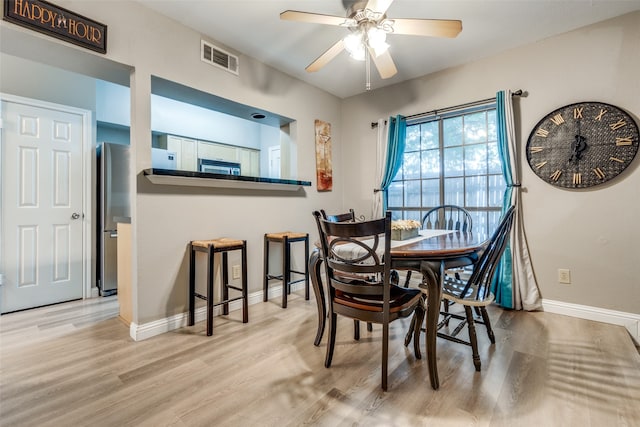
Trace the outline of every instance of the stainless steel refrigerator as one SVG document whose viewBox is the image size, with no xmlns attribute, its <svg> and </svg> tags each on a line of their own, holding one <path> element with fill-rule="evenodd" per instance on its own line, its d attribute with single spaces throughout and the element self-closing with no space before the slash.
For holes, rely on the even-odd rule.
<svg viewBox="0 0 640 427">
<path fill-rule="evenodd" d="M 117 293 L 117 223 L 130 221 L 130 205 L 129 201 L 130 193 L 129 179 L 130 159 L 130 150 L 128 145 L 124 145 L 102 142 L 97 146 L 97 167 L 98 187 L 97 208 L 98 216 L 97 221 L 98 225 L 97 236 L 98 243 L 97 248 L 97 284 L 101 296 L 107 296 Z"/>
</svg>

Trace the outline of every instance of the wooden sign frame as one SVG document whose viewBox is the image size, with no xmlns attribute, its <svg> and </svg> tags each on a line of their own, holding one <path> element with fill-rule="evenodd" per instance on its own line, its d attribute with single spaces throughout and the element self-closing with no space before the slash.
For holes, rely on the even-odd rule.
<svg viewBox="0 0 640 427">
<path fill-rule="evenodd" d="M 43 0 L 4 0 L 3 19 L 13 23 L 51 36 L 91 50 L 105 54 L 107 46 L 107 26 L 103 24 Z"/>
</svg>

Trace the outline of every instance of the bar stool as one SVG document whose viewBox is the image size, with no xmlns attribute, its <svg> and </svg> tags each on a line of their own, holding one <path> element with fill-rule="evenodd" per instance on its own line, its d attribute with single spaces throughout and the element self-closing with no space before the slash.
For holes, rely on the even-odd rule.
<svg viewBox="0 0 640 427">
<path fill-rule="evenodd" d="M 264 234 L 264 269 L 263 300 L 268 302 L 268 286 L 270 280 L 282 280 L 282 308 L 287 308 L 287 294 L 290 293 L 292 284 L 305 281 L 305 300 L 309 300 L 309 279 L 308 266 L 309 250 L 308 233 L 299 233 L 287 231 L 286 232 L 268 233 Z M 282 245 L 283 252 L 282 257 L 282 273 L 277 275 L 269 273 L 269 251 L 270 243 L 277 243 Z M 296 242 L 304 242 L 305 248 L 305 266 L 304 271 L 291 270 L 291 244 Z M 292 273 L 302 275 L 305 277 L 295 280 L 291 280 Z"/>
<path fill-rule="evenodd" d="M 247 263 L 246 240 L 240 240 L 224 238 L 209 240 L 195 240 L 190 242 L 189 310 L 188 323 L 189 327 L 195 323 L 195 297 L 207 301 L 207 336 L 212 336 L 213 320 L 213 306 L 223 305 L 223 314 L 227 315 L 229 311 L 229 302 L 242 299 L 243 323 L 248 323 Z M 196 292 L 195 285 L 195 264 L 196 252 L 204 252 L 208 254 L 207 284 L 206 296 Z M 228 251 L 240 250 L 242 254 L 242 269 L 241 278 L 242 284 L 240 288 L 229 284 L 228 263 Z M 221 269 L 222 281 L 222 297 L 220 302 L 214 304 L 214 257 L 215 253 L 221 253 L 222 261 Z M 229 289 L 240 291 L 242 296 L 231 298 L 229 297 Z"/>
</svg>

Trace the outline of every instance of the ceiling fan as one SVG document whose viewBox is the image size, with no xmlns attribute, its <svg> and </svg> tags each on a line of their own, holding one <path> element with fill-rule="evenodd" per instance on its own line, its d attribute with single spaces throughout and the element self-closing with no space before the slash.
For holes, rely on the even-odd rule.
<svg viewBox="0 0 640 427">
<path fill-rule="evenodd" d="M 345 27 L 350 30 L 350 34 L 339 40 L 305 68 L 308 73 L 318 71 L 344 50 L 348 51 L 352 58 L 366 61 L 366 89 L 370 90 L 370 58 L 372 59 L 382 79 L 390 78 L 397 73 L 397 69 L 389 51 L 389 46 L 386 42 L 386 34 L 396 34 L 454 38 L 462 31 L 462 22 L 458 20 L 418 19 L 387 19 L 386 11 L 394 0 L 369 0 L 351 2 L 343 1 L 348 8 L 346 17 L 336 16 L 290 10 L 286 10 L 280 14 L 280 18 L 284 20 L 314 23 Z"/>
</svg>

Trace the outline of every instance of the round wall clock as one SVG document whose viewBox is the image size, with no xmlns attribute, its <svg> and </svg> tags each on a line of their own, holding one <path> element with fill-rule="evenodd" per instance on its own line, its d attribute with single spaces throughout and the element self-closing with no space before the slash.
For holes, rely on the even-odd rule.
<svg viewBox="0 0 640 427">
<path fill-rule="evenodd" d="M 549 184 L 559 187 L 579 189 L 592 187 L 613 179 L 630 165 L 638 151 L 639 141 L 639 129 L 633 118 L 623 110 L 615 106 L 599 102 L 582 102 L 564 106 L 551 112 L 541 119 L 532 130 L 527 142 L 526 151 L 527 160 L 534 173 Z"/>
</svg>

